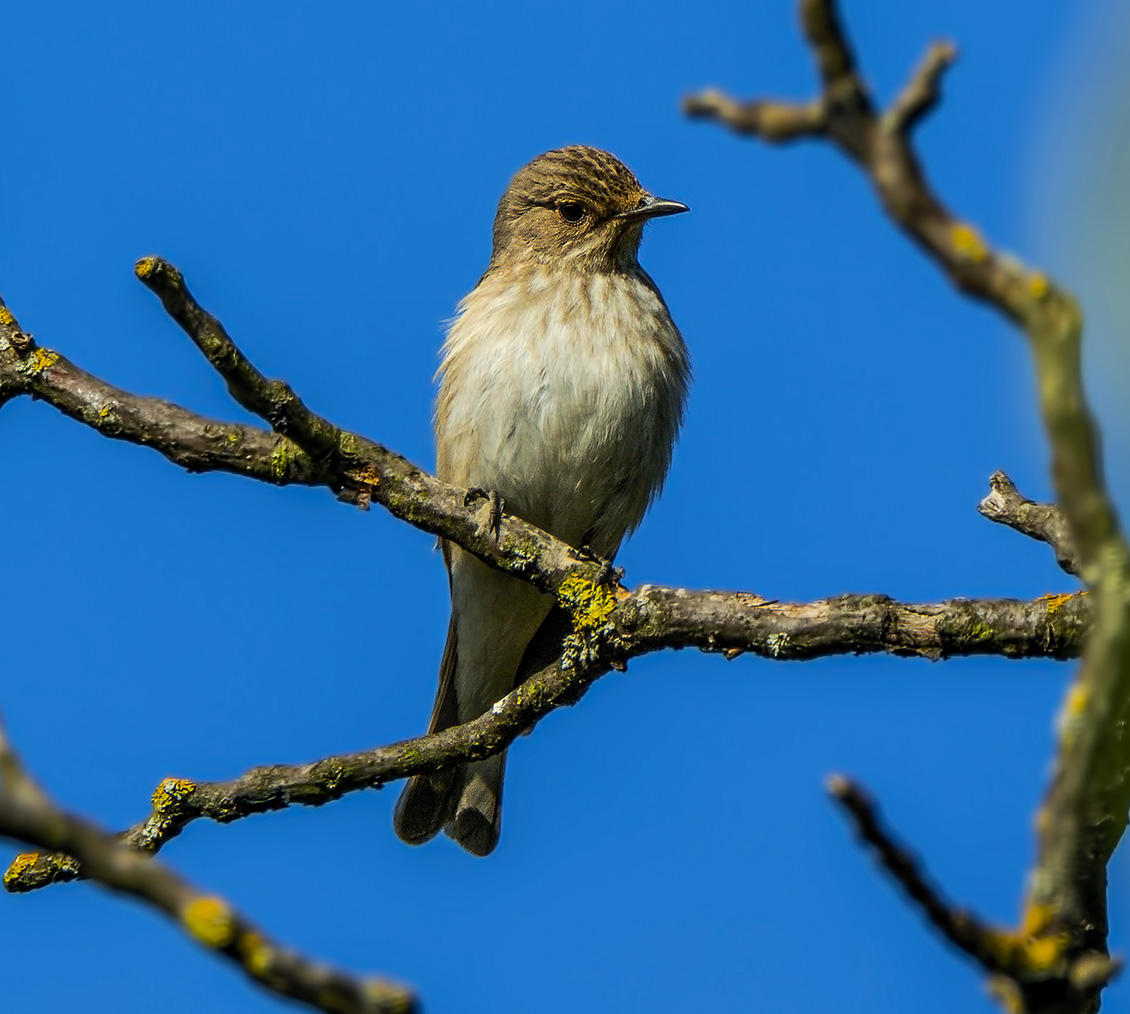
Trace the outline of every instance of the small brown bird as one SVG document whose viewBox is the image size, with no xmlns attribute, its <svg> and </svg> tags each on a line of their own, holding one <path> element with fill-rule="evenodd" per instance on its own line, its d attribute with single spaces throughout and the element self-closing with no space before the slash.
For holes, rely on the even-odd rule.
<svg viewBox="0 0 1130 1014">
<path fill-rule="evenodd" d="M 443 348 L 435 420 L 438 476 L 449 483 L 498 492 L 508 511 L 570 543 L 611 559 L 663 485 L 682 418 L 690 371 L 686 347 L 655 284 L 639 265 L 637 255 L 644 226 L 651 218 L 685 212 L 686 205 L 650 196 L 627 167 L 610 153 L 582 145 L 545 152 L 520 170 L 501 199 L 494 224 L 492 257 L 486 273 L 461 303 Z M 559 655 L 568 624 L 549 596 L 490 567 L 456 545 L 442 545 L 450 579 L 452 612 L 430 732 L 478 718 L 527 676 Z M 426 842 L 442 829 L 472 854 L 488 855 L 498 843 L 504 754 L 409 780 L 393 818 L 398 836 L 412 845 Z"/>
</svg>

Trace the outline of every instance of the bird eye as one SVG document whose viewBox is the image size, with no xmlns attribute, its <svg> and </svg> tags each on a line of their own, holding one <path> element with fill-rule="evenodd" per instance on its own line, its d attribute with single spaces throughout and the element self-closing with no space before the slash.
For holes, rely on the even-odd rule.
<svg viewBox="0 0 1130 1014">
<path fill-rule="evenodd" d="M 586 209 L 584 205 L 578 202 L 567 201 L 557 204 L 557 211 L 561 218 L 567 223 L 573 225 L 577 224 L 582 221 L 586 214 Z"/>
</svg>

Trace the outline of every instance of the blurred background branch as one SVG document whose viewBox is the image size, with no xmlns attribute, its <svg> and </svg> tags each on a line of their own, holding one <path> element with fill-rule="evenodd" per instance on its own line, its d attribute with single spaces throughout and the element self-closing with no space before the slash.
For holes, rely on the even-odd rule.
<svg viewBox="0 0 1130 1014">
<path fill-rule="evenodd" d="M 832 0 L 800 0 L 801 22 L 823 81 L 816 134 L 829 140 L 865 171 L 890 217 L 933 258 L 955 285 L 1013 320 L 1027 334 L 1036 367 L 1038 396 L 1052 452 L 1051 474 L 1067 531 L 1057 528 L 1058 512 L 1043 512 L 1038 531 L 1085 580 L 1096 601 L 1096 621 L 1077 677 L 1064 703 L 1055 770 L 1037 825 L 1038 852 L 1019 929 L 1019 960 L 1003 967 L 985 957 L 992 949 L 964 947 L 994 976 L 995 988 L 1009 1010 L 1035 1014 L 1093 1011 L 1114 967 L 1107 957 L 1106 867 L 1125 829 L 1130 801 L 1130 749 L 1123 731 L 1130 716 L 1130 553 L 1104 483 L 1097 428 L 1084 395 L 1080 352 L 1082 316 L 1074 300 L 1045 276 L 994 250 L 975 228 L 951 214 L 933 192 L 910 140 L 910 128 L 938 99 L 939 77 L 954 55 L 948 44 L 934 47 L 888 114 L 877 114 Z M 764 103 L 739 103 L 713 90 L 685 100 L 686 112 L 771 141 L 781 140 L 779 132 L 759 129 L 759 120 L 772 119 Z M 999 482 L 998 501 L 1009 493 Z"/>
</svg>

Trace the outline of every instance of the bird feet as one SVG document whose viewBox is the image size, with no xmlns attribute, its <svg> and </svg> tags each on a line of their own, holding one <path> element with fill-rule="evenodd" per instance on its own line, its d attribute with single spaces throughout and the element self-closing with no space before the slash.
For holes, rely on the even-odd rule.
<svg viewBox="0 0 1130 1014">
<path fill-rule="evenodd" d="M 603 557 L 586 545 L 580 548 L 580 554 L 592 562 L 598 564 L 600 568 L 594 580 L 595 585 L 612 586 L 621 582 L 625 573 L 623 568 L 614 566 L 611 560 Z"/>
<path fill-rule="evenodd" d="M 499 540 L 502 517 L 505 507 L 505 502 L 496 490 L 488 490 L 478 487 L 469 487 L 464 498 L 464 506 L 469 508 L 475 500 L 486 499 L 488 507 L 487 529 L 497 542 Z"/>
</svg>

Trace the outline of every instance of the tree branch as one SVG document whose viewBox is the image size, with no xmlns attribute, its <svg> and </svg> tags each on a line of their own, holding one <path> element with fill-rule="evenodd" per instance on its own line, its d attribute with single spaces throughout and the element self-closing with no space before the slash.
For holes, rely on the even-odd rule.
<svg viewBox="0 0 1130 1014">
<path fill-rule="evenodd" d="M 647 650 L 688 645 L 729 654 L 750 651 L 776 658 L 808 658 L 840 651 L 888 651 L 937 657 L 975 652 L 1071 657 L 1092 608 L 1097 628 L 1064 721 L 1059 766 L 1041 823 L 1039 864 L 1025 920 L 1034 941 L 1059 947 L 1066 960 L 1039 983 L 1042 990 L 1079 956 L 1105 949 L 1105 864 L 1126 823 L 1130 773 L 1118 733 L 1130 708 L 1130 559 L 1102 485 L 1095 430 L 1083 400 L 1078 363 L 1080 317 L 1073 301 L 1044 276 L 991 249 L 976 230 L 947 212 L 928 185 L 909 140 L 913 128 L 937 101 L 939 81 L 953 49 L 935 46 L 888 113 L 878 115 L 830 1 L 802 0 L 802 21 L 820 71 L 822 90 L 818 100 L 806 104 L 738 103 L 714 91 L 688 101 L 687 110 L 773 141 L 824 135 L 864 168 L 887 211 L 963 290 L 995 307 L 1027 331 L 1035 350 L 1045 419 L 1053 445 L 1057 491 L 1074 540 L 1082 574 L 1095 591 L 1096 605 L 1062 596 L 1036 603 L 900 606 L 881 597 L 846 597 L 806 606 L 785 606 L 746 594 L 605 586 L 602 564 L 510 515 L 496 533 L 474 509 L 475 493 L 446 485 L 380 445 L 338 427 L 309 411 L 286 384 L 265 379 L 236 347 L 217 320 L 196 305 L 178 270 L 154 257 L 139 261 L 136 271 L 224 378 L 235 400 L 268 421 L 274 432 L 214 422 L 167 403 L 118 391 L 36 344 L 5 309 L 0 314 L 0 403 L 20 394 L 38 397 L 108 436 L 153 446 L 171 460 L 193 470 L 220 469 L 272 482 L 323 485 L 364 508 L 374 499 L 399 518 L 451 541 L 556 597 L 573 618 L 573 634 L 562 662 L 539 674 L 475 723 L 365 755 L 357 768 L 339 769 L 334 758 L 300 769 L 277 769 L 244 785 L 250 813 L 276 807 L 275 776 L 293 776 L 300 801 L 323 802 L 353 788 L 496 752 L 542 714 L 577 699 L 600 674 Z M 140 844 L 167 841 L 185 824 L 180 806 L 200 791 L 194 783 L 165 782 Z M 1032 981 L 1017 982 L 1029 1011 L 1050 1009 L 1035 1003 Z M 232 815 L 208 804 L 218 820 Z"/>
<path fill-rule="evenodd" d="M 1030 602 L 1005 599 L 976 600 L 956 599 L 941 603 L 900 603 L 884 595 L 844 595 L 809 603 L 781 603 L 745 593 L 693 592 L 682 589 L 644 585 L 619 603 L 617 632 L 630 646 L 630 656 L 665 647 L 697 647 L 705 651 L 748 652 L 779 660 L 805 660 L 844 654 L 886 653 L 932 659 L 989 654 L 1010 657 L 1051 657 L 1061 659 L 1078 657 L 1090 622 L 1090 604 L 1084 595 L 1053 595 Z"/>
<path fill-rule="evenodd" d="M 949 902 L 925 874 L 916 858 L 881 824 L 876 806 L 862 786 L 838 774 L 828 778 L 828 792 L 850 817 L 861 841 L 874 851 L 877 861 L 944 938 L 979 964 L 992 976 L 991 987 L 1008 1009 L 1023 1009 L 1025 991 L 1041 1004 L 1041 1009 L 1072 1010 L 1087 1003 L 1090 994 L 1103 987 L 1121 966 L 1104 952 L 1086 952 L 1067 958 L 1062 940 L 1040 935 L 1038 926 L 1029 925 L 1015 931 L 993 926 Z"/>
<path fill-rule="evenodd" d="M 646 586 L 635 593 L 595 583 L 602 574 L 600 563 L 520 519 L 504 514 L 497 537 L 485 523 L 482 509 L 468 509 L 480 495 L 442 482 L 375 442 L 340 428 L 308 410 L 285 382 L 267 380 L 241 352 L 217 319 L 197 305 L 177 268 L 157 258 L 143 258 L 135 270 L 225 380 L 234 398 L 245 408 L 264 417 L 278 432 L 214 422 L 169 403 L 123 392 L 78 369 L 54 351 L 38 347 L 5 308 L 0 314 L 0 382 L 9 392 L 35 395 L 106 435 L 155 447 L 171 460 L 193 470 L 223 469 L 274 483 L 321 484 L 365 506 L 372 499 L 415 526 L 454 541 L 493 565 L 529 580 L 574 613 L 576 630 L 585 635 L 586 651 L 606 654 L 610 663 L 658 649 L 689 646 L 735 652 L 748 651 L 779 659 L 801 659 L 846 652 L 885 651 L 936 658 L 972 653 L 1076 657 L 1084 614 L 1068 610 L 1046 625 L 1043 606 L 1030 615 L 1022 603 L 956 603 L 901 606 L 881 596 L 846 596 L 810 605 L 781 605 L 748 593 L 701 592 Z"/>
<path fill-rule="evenodd" d="M 165 914 L 196 942 L 235 963 L 250 981 L 268 990 L 330 1014 L 411 1014 L 416 1008 L 415 999 L 406 987 L 378 978 L 357 979 L 279 946 L 220 897 L 202 892 L 152 858 L 120 844 L 115 837 L 57 808 L 25 771 L 0 726 L 0 835 L 16 838 L 42 848 L 64 850 L 78 860 L 85 876 L 116 892 L 128 895 Z"/>
<path fill-rule="evenodd" d="M 806 133 L 825 137 L 861 167 L 890 217 L 933 259 L 957 287 L 1003 314 L 1026 332 L 1035 360 L 1040 404 L 1052 451 L 1052 478 L 1081 574 L 1096 598 L 1095 627 L 1076 681 L 1064 707 L 1055 772 L 1038 823 L 1038 857 L 1022 922 L 1034 938 L 1061 951 L 1064 958 L 1038 987 L 1031 980 L 1015 981 L 1018 1012 L 1097 1010 L 1103 976 L 1080 992 L 1067 978 L 1074 957 L 1106 952 L 1106 865 L 1125 829 L 1130 809 L 1130 744 L 1123 732 L 1130 718 L 1130 552 L 1104 485 L 1097 427 L 1087 407 L 1080 366 L 1082 316 L 1074 300 L 1039 271 L 1028 269 L 1012 256 L 994 251 L 973 226 L 955 217 L 942 204 L 927 181 L 909 137 L 912 128 L 937 99 L 940 75 L 952 58 L 952 48 L 937 46 L 886 115 L 876 114 L 832 0 L 800 0 L 801 20 L 823 84 Z M 685 101 L 688 115 L 708 118 L 769 141 L 781 141 L 782 133 L 762 127 L 776 116 L 795 117 L 797 105 L 739 103 L 712 90 Z M 756 118 L 742 113 L 757 106 Z"/>
<path fill-rule="evenodd" d="M 621 651 L 615 662 L 667 646 L 693 646 L 734 657 L 744 651 L 779 660 L 881 652 L 935 658 L 997 653 L 1012 657 L 1077 657 L 1090 622 L 1089 596 L 1052 596 L 1031 602 L 1008 600 L 957 600 L 936 604 L 902 604 L 883 596 L 843 596 L 805 604 L 772 602 L 746 593 L 694 592 L 645 585 L 621 601 L 606 639 Z M 305 764 L 256 767 L 234 780 L 208 783 L 181 778 L 166 778 L 153 794 L 151 814 L 119 836 L 124 844 L 153 854 L 200 817 L 224 823 L 293 805 L 323 805 L 349 793 L 499 752 L 553 709 L 576 702 L 610 665 L 574 658 L 569 666 L 552 665 L 538 673 L 480 717 L 461 726 L 372 750 L 326 758 Z M 28 855 L 14 861 L 3 879 L 8 892 L 22 892 L 82 877 L 82 867 L 65 854 Z"/>
<path fill-rule="evenodd" d="M 990 493 L 980 503 L 977 510 L 991 521 L 1007 525 L 1032 538 L 1048 543 L 1054 551 L 1058 565 L 1069 574 L 1080 574 L 1078 558 L 1067 522 L 1061 510 L 1055 504 L 1038 504 L 1023 497 L 1007 475 L 997 470 L 990 478 Z"/>
<path fill-rule="evenodd" d="M 216 367 L 241 405 L 267 418 L 277 432 L 216 422 L 160 400 L 127 394 L 80 370 L 55 351 L 38 346 L 0 302 L 0 393 L 8 398 L 23 394 L 44 400 L 71 417 L 109 437 L 153 447 L 169 459 L 193 471 L 222 470 L 277 484 L 324 485 L 343 498 L 364 507 L 374 500 L 414 526 L 457 543 L 493 565 L 528 580 L 553 595 L 567 578 L 590 582 L 602 574 L 601 563 L 510 514 L 504 516 L 497 534 L 484 523 L 483 512 L 470 509 L 478 495 L 442 482 L 377 443 L 333 425 L 308 411 L 285 383 L 265 380 L 233 343 L 217 320 L 197 305 L 176 268 L 156 258 L 144 258 L 135 269 Z"/>
<path fill-rule="evenodd" d="M 226 821 L 300 802 L 317 806 L 355 790 L 496 753 L 554 708 L 577 701 L 596 678 L 631 658 L 663 648 L 692 647 L 734 655 L 749 652 L 776 659 L 808 659 L 843 653 L 885 652 L 936 659 L 958 655 L 997 654 L 1014 657 L 1076 658 L 1090 619 L 1090 604 L 1081 597 L 1060 596 L 1029 603 L 1001 600 L 902 605 L 884 596 L 844 596 L 808 604 L 779 603 L 748 593 L 699 592 L 645 585 L 636 591 L 600 584 L 601 564 L 516 517 L 505 515 L 497 539 L 478 510 L 467 509 L 477 495 L 441 482 L 380 445 L 338 427 L 309 411 L 286 383 L 267 380 L 239 350 L 217 319 L 197 305 L 177 268 L 156 258 L 143 258 L 135 270 L 225 380 L 235 400 L 270 423 L 275 433 L 211 422 L 176 406 L 119 392 L 35 344 L 9 313 L 0 317 L 0 382 L 11 392 L 36 395 L 104 434 L 154 446 L 173 461 L 196 469 L 219 468 L 270 481 L 321 484 L 365 507 L 373 499 L 415 526 L 453 540 L 489 562 L 552 592 L 573 617 L 573 633 L 561 664 L 539 672 L 486 715 L 467 725 L 375 750 L 300 765 L 259 768 L 232 782 L 208 784 L 169 778 L 157 789 L 151 816 L 120 836 L 129 846 L 153 853 L 199 816 Z M 4 886 L 18 892 L 83 875 L 80 865 L 67 855 L 23 856 L 8 871 Z"/>
<path fill-rule="evenodd" d="M 39 347 L 0 300 L 0 404 L 22 394 L 47 402 L 64 414 L 107 437 L 151 447 L 171 461 L 191 472 L 224 471 L 276 484 L 329 485 L 332 480 L 328 473 L 320 472 L 307 455 L 285 437 L 250 426 L 212 420 L 160 399 L 136 395 L 115 387 L 79 368 L 55 350 Z"/>
</svg>

